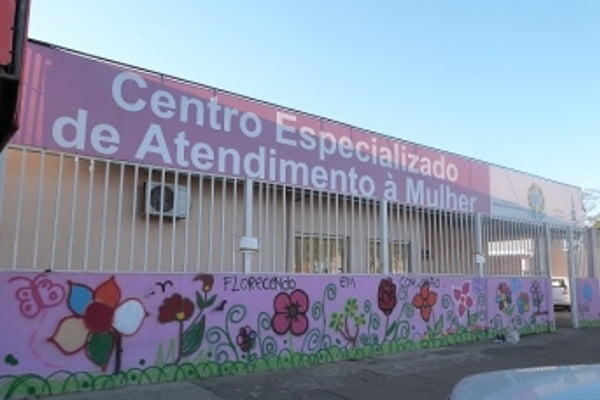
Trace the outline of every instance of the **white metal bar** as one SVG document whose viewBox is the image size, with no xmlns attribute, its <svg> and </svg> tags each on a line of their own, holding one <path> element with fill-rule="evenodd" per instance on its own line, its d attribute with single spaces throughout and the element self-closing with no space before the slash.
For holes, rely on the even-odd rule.
<svg viewBox="0 0 600 400">
<path fill-rule="evenodd" d="M 468 244 L 468 228 L 466 220 L 466 216 L 464 212 L 459 213 L 461 236 L 460 234 L 461 242 L 460 255 L 461 261 L 460 266 L 461 264 L 461 274 L 469 274 L 469 270 L 467 261 L 465 255 Z"/>
<path fill-rule="evenodd" d="M 236 238 L 238 237 L 237 222 L 237 212 L 239 203 L 238 194 L 238 188 L 239 182 L 238 178 L 233 178 L 233 185 L 232 202 L 233 206 L 232 215 L 232 219 L 231 226 L 232 224 L 231 245 L 231 264 L 233 272 L 238 272 L 238 267 L 236 263 L 236 259 L 238 243 L 236 243 Z"/>
<path fill-rule="evenodd" d="M 289 269 L 287 261 L 288 259 L 287 255 L 290 247 L 289 234 L 287 227 L 289 219 L 288 214 L 289 209 L 287 196 L 287 188 L 283 185 L 281 189 L 282 203 L 282 212 L 281 216 L 282 220 L 281 227 L 281 233 L 282 243 L 281 247 L 283 250 L 281 264 L 283 266 L 283 270 L 279 272 L 288 272 Z"/>
<path fill-rule="evenodd" d="M 32 267 L 35 269 L 39 269 L 38 261 L 39 245 L 39 241 L 41 222 L 41 214 L 43 199 L 43 189 L 45 166 L 46 158 L 44 150 L 43 150 L 37 155 L 41 158 L 40 162 L 40 166 L 38 175 L 37 200 L 35 223 L 33 255 Z"/>
<path fill-rule="evenodd" d="M 444 270 L 450 270 L 455 272 L 453 273 L 459 273 L 448 261 L 448 250 L 449 242 L 450 238 L 448 230 L 448 209 L 441 209 L 440 212 L 439 228 L 440 254 L 441 265 Z"/>
<path fill-rule="evenodd" d="M 209 225 L 211 228 L 209 237 L 208 241 L 209 247 L 208 263 L 209 267 L 212 271 L 214 267 L 214 232 L 213 232 L 215 212 L 215 177 L 211 175 L 210 180 L 210 204 Z"/>
<path fill-rule="evenodd" d="M 244 219 L 243 230 L 244 230 L 243 237 L 249 238 L 253 236 L 253 211 L 254 189 L 254 183 L 252 179 L 246 179 L 244 183 L 244 213 L 243 215 Z M 250 273 L 252 270 L 252 253 L 249 251 L 244 251 L 242 260 L 244 273 Z"/>
<path fill-rule="evenodd" d="M 299 235 L 300 251 L 300 255 L 298 268 L 300 273 L 304 272 L 304 264 L 305 258 L 304 247 L 306 231 L 306 214 L 305 209 L 306 211 L 305 198 L 305 190 L 302 186 L 300 196 L 300 230 Z"/>
<path fill-rule="evenodd" d="M 120 255 L 121 233 L 122 220 L 123 200 L 123 193 L 124 179 L 125 167 L 123 163 L 120 163 L 119 168 L 119 182 L 117 206 L 117 216 L 115 238 L 115 247 L 114 270 L 119 272 Z"/>
<path fill-rule="evenodd" d="M 163 252 L 163 241 L 164 221 L 165 217 L 164 212 L 164 206 L 163 202 L 165 197 L 166 171 L 165 168 L 160 168 L 160 197 L 159 206 L 160 206 L 158 223 L 157 248 L 157 258 L 156 271 L 160 271 L 163 264 L 162 256 Z"/>
<path fill-rule="evenodd" d="M 309 256 L 308 254 L 309 268 L 311 273 L 315 272 L 315 268 L 314 261 L 313 256 L 314 258 L 314 246 L 315 222 L 314 190 L 309 192 L 310 199 L 310 203 L 309 201 L 310 207 L 310 233 L 308 237 L 309 243 Z"/>
<path fill-rule="evenodd" d="M 190 245 L 189 247 L 190 237 L 190 221 L 192 214 L 192 210 L 191 205 L 193 196 L 192 193 L 192 175 L 189 171 L 185 175 L 185 185 L 186 191 L 189 195 L 187 209 L 188 215 L 183 223 L 183 271 L 188 273 L 188 268 Z"/>
<path fill-rule="evenodd" d="M 570 286 L 570 293 L 571 309 L 575 311 L 571 313 L 572 324 L 574 328 L 579 328 L 579 312 L 577 312 L 578 308 L 577 283 L 576 277 L 575 264 L 574 242 L 573 237 L 573 228 L 569 227 L 567 232 L 568 254 L 568 267 Z"/>
<path fill-rule="evenodd" d="M 342 273 L 346 273 L 347 268 L 346 264 L 347 256 L 344 250 L 345 236 L 341 235 L 340 228 L 340 208 L 339 210 L 340 202 L 339 194 L 336 191 L 334 200 L 335 208 L 335 238 L 336 236 L 335 244 L 335 248 L 336 256 L 341 254 L 341 271 L 337 271 Z M 339 238 L 342 238 L 341 243 L 342 245 L 340 249 L 340 242 Z"/>
<path fill-rule="evenodd" d="M 450 222 L 452 233 L 450 244 L 451 258 L 454 265 L 454 269 L 459 271 L 462 275 L 463 271 L 460 265 L 458 253 L 459 253 L 459 237 L 460 233 L 459 226 L 459 215 L 458 211 L 451 211 Z"/>
<path fill-rule="evenodd" d="M 173 187 L 174 187 L 174 198 L 173 211 L 171 221 L 171 232 L 170 255 L 170 271 L 173 272 L 175 271 L 176 239 L 177 227 L 177 215 L 179 208 L 179 203 L 182 199 L 179 199 L 179 171 L 175 171 Z"/>
<path fill-rule="evenodd" d="M 70 271 L 72 268 L 73 254 L 73 250 L 75 230 L 76 211 L 78 207 L 77 197 L 78 193 L 77 187 L 78 189 L 79 172 L 81 165 L 79 157 L 75 156 L 73 164 L 74 168 L 73 175 L 73 184 L 71 196 L 71 205 L 70 224 L 70 228 L 68 233 L 69 237 L 68 239 L 67 268 Z"/>
<path fill-rule="evenodd" d="M 136 226 L 138 211 L 138 200 L 137 196 L 139 191 L 139 166 L 137 163 L 134 167 L 133 188 L 131 214 L 130 236 L 130 240 L 129 249 L 130 249 L 128 270 L 131 271 L 133 270 L 135 264 L 136 240 Z"/>
<path fill-rule="evenodd" d="M 286 262 L 286 272 L 298 272 L 296 262 L 297 255 L 296 254 L 297 250 L 296 245 L 296 232 L 297 228 L 296 205 L 297 189 L 292 186 L 290 188 L 288 214 L 288 218 L 289 222 L 288 229 L 286 229 L 287 235 L 287 240 L 286 240 L 288 252 L 285 258 Z"/>
<path fill-rule="evenodd" d="M 185 176 L 185 181 L 186 193 L 189 193 L 188 203 L 186 211 L 190 214 L 188 216 L 185 220 L 183 227 L 183 271 L 188 273 L 188 264 L 190 260 L 190 254 L 189 256 L 190 246 L 190 220 L 192 217 L 192 200 L 194 196 L 192 194 L 192 174 L 188 171 Z"/>
<path fill-rule="evenodd" d="M 258 182 L 257 187 L 258 194 L 257 199 L 258 203 L 257 212 L 258 220 L 257 235 L 260 240 L 266 240 L 266 237 L 264 233 L 264 197 L 263 193 L 264 183 L 262 182 Z M 263 272 L 264 267 L 265 263 L 263 257 L 264 259 L 264 252 L 262 248 L 258 250 L 258 255 L 257 259 L 258 265 L 256 269 L 259 272 Z"/>
<path fill-rule="evenodd" d="M 104 191 L 103 196 L 102 217 L 101 237 L 100 246 L 99 267 L 100 271 L 104 271 L 105 248 L 107 215 L 108 201 L 109 182 L 110 168 L 110 160 L 105 160 L 105 170 Z"/>
<path fill-rule="evenodd" d="M 189 251 L 189 233 L 190 217 L 185 218 L 184 227 L 184 240 L 183 263 L 183 271 L 188 273 Z M 191 217 L 191 203 L 193 198 L 191 184 L 191 173 L 187 171 L 186 176 L 186 191 L 189 195 L 188 204 L 188 212 Z M 234 221 L 235 224 L 235 218 Z"/>
<path fill-rule="evenodd" d="M 390 239 L 389 241 L 388 210 L 388 202 L 386 199 L 382 199 L 379 204 L 380 208 L 379 207 L 380 221 L 379 226 L 381 242 L 381 253 L 380 257 L 383 267 L 381 272 L 385 275 L 390 275 L 390 260 L 389 247 Z"/>
<path fill-rule="evenodd" d="M 89 255 L 90 239 L 91 217 L 93 202 L 94 184 L 94 180 L 95 164 L 94 160 L 90 160 L 89 171 L 88 199 L 86 221 L 85 239 L 84 248 L 84 261 L 83 266 L 84 270 L 87 270 L 89 265 Z"/>
<path fill-rule="evenodd" d="M 51 245 L 51 253 L 49 269 L 56 269 L 56 251 L 58 239 L 58 225 L 60 210 L 63 176 L 64 159 L 64 155 L 61 153 L 59 156 L 58 179 L 55 195 L 55 206 L 53 222 Z M 73 205 L 73 209 L 76 207 Z"/>
<path fill-rule="evenodd" d="M 482 217 L 480 212 L 476 213 L 475 226 L 475 256 L 477 259 L 478 273 L 481 277 L 485 275 L 483 258 L 482 257 L 483 252 L 482 245 L 482 223 L 481 219 Z"/>
<path fill-rule="evenodd" d="M 147 178 L 145 186 L 144 195 L 144 205 L 145 209 L 144 222 L 144 258 L 143 271 L 148 272 L 149 256 L 150 227 L 150 213 L 148 208 L 150 207 L 150 193 L 152 185 L 153 179 L 153 169 L 151 165 L 147 170 Z"/>
<path fill-rule="evenodd" d="M 16 214 L 16 218 L 15 233 L 13 245 L 13 257 L 12 268 L 13 270 L 17 268 L 18 253 L 19 245 L 19 241 L 21 225 L 21 220 L 23 200 L 24 178 L 26 170 L 25 171 L 27 154 L 25 149 L 22 149 L 21 152 L 20 173 L 18 195 L 17 197 L 18 201 Z"/>
<path fill-rule="evenodd" d="M 321 260 L 323 250 L 325 249 L 324 255 L 325 259 L 324 263 L 326 272 L 330 272 L 327 267 L 332 268 L 329 264 L 329 260 L 327 257 L 328 250 L 324 248 L 326 247 L 328 248 L 330 246 L 325 246 L 324 235 L 324 226 L 323 228 L 324 218 L 323 193 L 318 191 L 318 219 L 319 223 L 318 234 L 318 248 L 317 255 L 319 263 L 322 263 L 322 258 Z M 319 272 L 321 274 L 325 271 L 321 268 Z"/>
<path fill-rule="evenodd" d="M 224 272 L 224 261 L 225 239 L 226 218 L 227 210 L 226 194 L 227 188 L 227 182 L 224 178 L 221 182 L 221 206 L 220 231 L 220 237 L 219 262 L 219 268 L 221 272 Z"/>
<path fill-rule="evenodd" d="M 414 216 L 416 225 L 415 236 L 418 240 L 417 245 L 417 258 L 416 271 L 414 272 L 420 273 L 424 273 L 423 268 L 423 261 L 426 244 L 423 232 L 422 213 L 419 207 L 415 206 L 413 209 Z"/>
<path fill-rule="evenodd" d="M 277 205 L 276 196 L 276 188 L 275 184 L 266 184 L 266 197 L 267 235 L 271 244 L 271 272 L 276 272 L 276 253 L 275 249 L 281 243 L 278 243 L 281 238 L 278 237 L 276 233 L 277 232 L 276 227 L 276 203 Z"/>
<path fill-rule="evenodd" d="M 203 210 L 205 205 L 204 198 L 204 176 L 199 174 L 198 179 L 198 219 L 196 229 L 196 244 L 196 271 L 202 271 L 201 262 L 201 258 L 202 236 L 202 226 Z"/>
<path fill-rule="evenodd" d="M 406 240 L 409 242 L 408 251 L 408 263 L 403 270 L 403 274 L 411 273 L 415 270 L 413 266 L 414 258 L 412 252 L 415 245 L 413 236 L 414 226 L 412 219 L 410 215 L 410 206 L 406 204 L 401 206 L 402 210 L 402 240 Z M 401 256 L 404 258 L 402 247 L 401 248 Z"/>
</svg>

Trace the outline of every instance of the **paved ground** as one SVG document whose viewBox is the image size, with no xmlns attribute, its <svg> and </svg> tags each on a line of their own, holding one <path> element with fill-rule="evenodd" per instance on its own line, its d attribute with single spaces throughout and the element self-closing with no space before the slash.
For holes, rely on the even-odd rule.
<svg viewBox="0 0 600 400">
<path fill-rule="evenodd" d="M 600 363 L 600 329 L 575 330 L 568 328 L 568 313 L 558 313 L 558 329 L 556 333 L 523 337 L 519 344 L 483 342 L 440 349 L 424 350 L 353 362 L 343 362 L 310 368 L 248 375 L 244 376 L 215 378 L 189 382 L 133 387 L 110 391 L 54 397 L 63 400 L 97 400 L 109 398 L 113 400 L 247 400 L 251 399 L 272 400 L 352 400 L 376 398 L 401 398 L 403 393 L 409 393 L 412 400 L 444 400 L 454 384 L 469 374 L 496 369 L 559 364 L 586 363 Z"/>
</svg>

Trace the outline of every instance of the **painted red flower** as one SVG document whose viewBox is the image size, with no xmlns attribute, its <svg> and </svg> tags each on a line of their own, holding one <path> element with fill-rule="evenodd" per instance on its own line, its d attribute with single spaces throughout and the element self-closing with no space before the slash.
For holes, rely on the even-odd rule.
<svg viewBox="0 0 600 400">
<path fill-rule="evenodd" d="M 194 311 L 194 303 L 188 298 L 184 298 L 180 293 L 176 293 L 169 297 L 164 299 L 162 304 L 159 308 L 158 322 L 163 323 L 167 323 L 175 321 L 179 321 L 181 322 L 190 319 Z"/>
<path fill-rule="evenodd" d="M 202 283 L 202 291 L 206 293 L 210 292 L 212 290 L 214 283 L 214 276 L 211 274 L 202 273 L 195 276 L 194 281 L 201 281 Z"/>
<path fill-rule="evenodd" d="M 309 308 L 309 299 L 307 294 L 301 289 L 297 289 L 289 294 L 284 292 L 277 294 L 274 299 L 274 309 L 275 313 L 271 320 L 272 330 L 281 336 L 289 331 L 295 336 L 299 336 L 305 333 L 308 329 L 308 320 L 306 313 Z"/>
<path fill-rule="evenodd" d="M 461 318 L 468 309 L 472 307 L 474 302 L 470 294 L 470 282 L 464 282 L 461 288 L 453 288 L 453 295 L 455 300 L 458 304 L 458 313 Z"/>
<path fill-rule="evenodd" d="M 244 326 L 239 329 L 239 332 L 236 338 L 236 342 L 242 351 L 246 353 L 250 351 L 255 347 L 257 334 L 255 330 L 252 329 L 248 326 Z"/>
<path fill-rule="evenodd" d="M 428 322 L 431 316 L 432 308 L 437 302 L 437 293 L 433 291 L 430 291 L 429 282 L 424 282 L 421 287 L 419 293 L 414 296 L 412 303 L 414 307 L 420 310 L 420 314 L 422 318 L 425 322 Z"/>
<path fill-rule="evenodd" d="M 393 311 L 397 304 L 396 285 L 393 283 L 392 278 L 386 278 L 381 280 L 378 289 L 378 306 L 380 310 L 385 314 L 383 315 L 389 316 Z"/>
</svg>

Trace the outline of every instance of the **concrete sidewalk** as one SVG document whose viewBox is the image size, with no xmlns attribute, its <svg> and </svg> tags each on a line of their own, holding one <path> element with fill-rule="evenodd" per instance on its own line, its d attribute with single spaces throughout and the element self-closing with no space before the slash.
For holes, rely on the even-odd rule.
<svg viewBox="0 0 600 400">
<path fill-rule="evenodd" d="M 454 385 L 462 378 L 473 373 L 506 368 L 581 363 L 600 363 L 599 329 L 578 330 L 562 327 L 555 333 L 523 337 L 519 344 L 484 342 L 456 346 L 440 349 L 422 350 L 360 361 L 349 361 L 323 365 L 311 368 L 279 371 L 167 384 L 138 386 L 115 390 L 53 397 L 51 399 L 78 400 L 97 400 L 109 398 L 116 400 L 188 400 L 237 400 L 254 399 L 269 400 L 306 399 L 316 400 L 384 398 L 399 398 L 404 393 L 409 394 L 412 400 L 427 400 L 444 399 Z"/>
</svg>

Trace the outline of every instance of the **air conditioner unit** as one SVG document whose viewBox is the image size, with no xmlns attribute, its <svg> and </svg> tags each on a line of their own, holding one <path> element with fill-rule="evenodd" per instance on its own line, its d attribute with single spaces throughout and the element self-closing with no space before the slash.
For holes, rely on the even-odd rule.
<svg viewBox="0 0 600 400">
<path fill-rule="evenodd" d="M 143 201 L 144 207 L 144 213 L 155 216 L 182 218 L 186 218 L 189 213 L 189 196 L 188 187 L 171 184 L 164 184 L 156 182 L 144 182 L 144 197 Z"/>
</svg>

